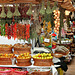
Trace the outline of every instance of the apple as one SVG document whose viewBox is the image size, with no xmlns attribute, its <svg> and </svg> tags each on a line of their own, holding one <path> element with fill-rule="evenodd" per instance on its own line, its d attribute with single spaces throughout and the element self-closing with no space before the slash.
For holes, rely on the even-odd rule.
<svg viewBox="0 0 75 75">
<path fill-rule="evenodd" d="M 48 55 L 51 56 L 51 53 Z"/>
<path fill-rule="evenodd" d="M 41 57 L 41 55 L 37 56 L 40 57 Z"/>
</svg>

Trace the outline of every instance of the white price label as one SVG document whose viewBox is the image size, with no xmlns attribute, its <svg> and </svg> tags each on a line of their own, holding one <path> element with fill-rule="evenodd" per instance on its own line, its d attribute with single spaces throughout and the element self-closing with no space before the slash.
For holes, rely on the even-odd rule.
<svg viewBox="0 0 75 75">
<path fill-rule="evenodd" d="M 45 38 L 44 41 L 45 42 L 49 43 L 50 41 L 50 39 Z"/>
</svg>

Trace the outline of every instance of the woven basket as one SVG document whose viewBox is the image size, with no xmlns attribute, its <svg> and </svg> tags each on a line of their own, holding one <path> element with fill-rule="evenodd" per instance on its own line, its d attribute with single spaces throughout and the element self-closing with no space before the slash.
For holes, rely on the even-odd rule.
<svg viewBox="0 0 75 75">
<path fill-rule="evenodd" d="M 0 47 L 0 50 L 12 50 L 12 47 Z"/>
<path fill-rule="evenodd" d="M 31 54 L 31 48 L 20 48 L 14 47 L 14 54 L 18 54 L 27 53 Z"/>
<path fill-rule="evenodd" d="M 0 65 L 12 65 L 12 61 L 0 61 Z"/>
<path fill-rule="evenodd" d="M 1 50 L 0 53 L 5 54 L 12 54 L 12 50 Z"/>
<path fill-rule="evenodd" d="M 13 57 L 11 58 L 0 58 L 0 65 L 12 65 L 12 63 Z"/>
<path fill-rule="evenodd" d="M 12 47 L 0 47 L 0 53 L 6 54 L 4 53 L 8 54 L 11 54 L 12 52 Z"/>
<path fill-rule="evenodd" d="M 11 61 L 13 59 L 11 58 L 0 58 L 0 61 Z"/>
<path fill-rule="evenodd" d="M 33 75 L 50 75 L 50 71 L 43 71 L 45 72 L 40 71 L 36 71 L 31 74 Z"/>
<path fill-rule="evenodd" d="M 34 65 L 37 66 L 49 66 L 53 65 L 52 59 L 33 59 L 34 61 Z"/>
<path fill-rule="evenodd" d="M 29 59 L 17 59 L 17 66 L 30 66 L 31 64 L 30 60 L 31 60 L 31 58 Z"/>
<path fill-rule="evenodd" d="M 60 54 L 65 55 L 69 54 L 69 51 L 68 51 L 65 53 L 55 52 L 56 54 Z"/>
<path fill-rule="evenodd" d="M 13 73 L 13 69 L 11 68 L 7 68 L 1 67 L 0 69 L 11 69 L 7 71 L 0 71 L 0 75 L 12 75 Z"/>
</svg>

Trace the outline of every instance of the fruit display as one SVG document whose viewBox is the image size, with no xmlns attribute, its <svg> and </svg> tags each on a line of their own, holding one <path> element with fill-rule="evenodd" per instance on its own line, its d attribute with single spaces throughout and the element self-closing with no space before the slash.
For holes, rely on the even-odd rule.
<svg viewBox="0 0 75 75">
<path fill-rule="evenodd" d="M 66 55 L 70 52 L 69 51 L 66 47 L 62 46 L 57 46 L 56 51 L 55 49 L 55 53 L 64 54 L 62 55 Z"/>
<path fill-rule="evenodd" d="M 11 54 L 12 52 L 12 45 L 2 44 L 0 44 L 0 53 L 6 54 L 4 53 Z"/>
<path fill-rule="evenodd" d="M 47 68 L 41 69 L 43 68 L 39 69 L 41 68 L 30 68 L 29 70 L 28 68 L 28 72 L 27 75 L 51 75 L 51 70 Z"/>
<path fill-rule="evenodd" d="M 13 71 L 13 69 L 11 68 L 0 67 L 0 75 L 12 75 Z"/>
<path fill-rule="evenodd" d="M 25 53 L 20 55 L 16 58 L 21 59 L 30 59 L 31 57 L 32 56 L 28 54 L 30 53 Z"/>
<path fill-rule="evenodd" d="M 25 70 L 27 69 L 23 69 L 13 68 L 15 69 L 12 68 L 0 67 L 0 75 L 27 75 L 28 71 Z"/>
<path fill-rule="evenodd" d="M 19 69 L 15 68 L 13 74 L 11 75 L 25 75 L 29 72 L 24 70 L 25 69 Z"/>
<path fill-rule="evenodd" d="M 39 53 L 35 55 L 34 54 L 33 58 L 40 59 L 52 59 L 54 57 L 50 55 L 52 54 L 50 53 L 40 53 L 42 54 Z"/>
<path fill-rule="evenodd" d="M 53 60 L 53 55 L 52 57 L 51 53 L 40 53 L 42 54 L 39 53 L 33 56 L 34 64 L 36 66 L 49 66 L 53 65 L 52 58 Z"/>
<path fill-rule="evenodd" d="M 51 25 L 50 21 L 46 24 L 45 20 L 44 19 L 43 26 L 44 33 L 41 37 L 41 41 L 43 42 L 41 42 L 44 46 L 48 47 L 52 47 L 52 39 L 51 41 L 52 37 L 51 34 L 52 28 L 51 30 Z"/>
<path fill-rule="evenodd" d="M 12 60 L 14 57 L 14 55 L 12 54 L 0 54 L 0 65 L 12 65 Z"/>
<path fill-rule="evenodd" d="M 31 55 L 28 54 L 30 53 L 23 53 L 25 54 L 21 54 L 16 58 L 17 62 L 17 66 L 30 66 L 31 64 L 30 59 L 31 61 Z"/>
<path fill-rule="evenodd" d="M 18 54 L 27 53 L 31 53 L 31 44 L 23 44 L 17 43 L 19 44 L 15 44 L 14 47 L 14 54 Z"/>
</svg>

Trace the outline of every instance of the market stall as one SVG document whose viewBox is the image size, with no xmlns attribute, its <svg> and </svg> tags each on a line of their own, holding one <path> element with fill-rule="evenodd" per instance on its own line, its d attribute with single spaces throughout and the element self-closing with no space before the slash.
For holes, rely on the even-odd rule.
<svg viewBox="0 0 75 75">
<path fill-rule="evenodd" d="M 38 75 L 59 75 L 57 74 L 63 75 L 64 70 L 66 72 L 68 68 L 66 62 L 71 62 L 72 58 L 71 56 L 74 46 L 74 28 L 74 23 L 73 21 L 73 26 L 72 28 L 72 24 L 69 23 L 70 13 L 71 12 L 75 11 L 74 2 L 75 1 L 61 0 L 21 0 L 0 0 L 0 75 Z M 72 32 L 68 33 L 68 32 L 70 28 Z M 65 66 L 61 65 L 64 64 Z M 65 19 L 67 20 L 64 20 Z"/>
</svg>

